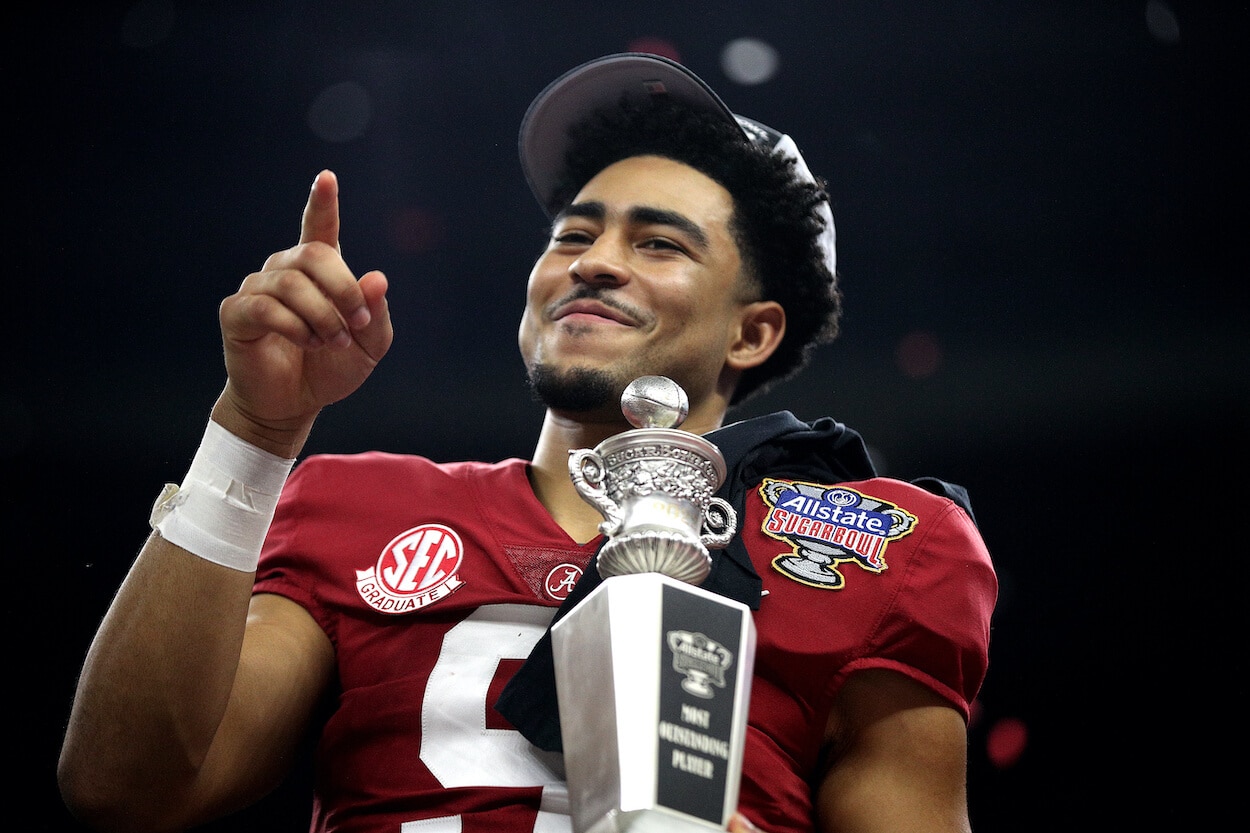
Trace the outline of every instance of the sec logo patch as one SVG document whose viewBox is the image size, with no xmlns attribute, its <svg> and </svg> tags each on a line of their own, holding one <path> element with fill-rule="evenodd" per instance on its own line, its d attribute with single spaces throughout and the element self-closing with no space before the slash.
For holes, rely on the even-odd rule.
<svg viewBox="0 0 1250 833">
<path fill-rule="evenodd" d="M 375 565 L 357 573 L 356 585 L 361 598 L 371 607 L 383 613 L 398 614 L 415 611 L 449 595 L 465 584 L 457 577 L 464 555 L 463 544 L 458 534 L 451 528 L 438 524 L 423 524 L 400 533 L 385 547 Z"/>
</svg>

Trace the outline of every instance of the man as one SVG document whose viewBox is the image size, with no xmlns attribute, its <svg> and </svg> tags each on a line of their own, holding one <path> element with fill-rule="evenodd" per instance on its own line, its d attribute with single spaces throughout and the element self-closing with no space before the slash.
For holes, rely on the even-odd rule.
<svg viewBox="0 0 1250 833">
<path fill-rule="evenodd" d="M 388 350 L 392 336 L 383 274 L 354 275 L 340 255 L 337 181 L 325 171 L 312 184 L 298 246 L 274 254 L 219 308 L 228 379 L 182 487 L 167 487 L 153 510 L 154 529 L 101 625 L 84 666 L 58 771 L 66 800 L 80 817 L 105 830 L 175 830 L 221 816 L 257 800 L 280 781 L 306 731 L 318 736 L 313 829 L 347 831 L 567 831 L 567 796 L 542 659 L 546 631 L 577 575 L 592 578 L 602 516 L 573 489 L 567 455 L 629 428 L 619 409 L 623 387 L 639 375 L 666 375 L 681 384 L 690 399 L 684 430 L 711 435 L 731 465 L 724 493 L 739 511 L 740 532 L 704 585 L 752 604 L 759 636 L 739 813 L 731 830 L 966 831 L 966 718 L 985 671 L 989 621 L 996 589 L 992 567 L 958 489 L 935 481 L 915 485 L 875 477 L 859 435 L 828 419 L 806 424 L 786 413 L 721 428 L 729 406 L 798 370 L 814 344 L 834 337 L 839 307 L 828 200 L 788 139 L 733 115 L 706 85 L 680 66 L 655 56 L 621 55 L 590 62 L 558 79 L 534 101 L 522 127 L 521 157 L 531 188 L 553 219 L 550 241 L 532 269 L 518 338 L 532 384 L 548 411 L 531 460 L 437 465 L 421 457 L 384 454 L 310 456 L 289 474 L 320 409 L 354 392 Z"/>
</svg>

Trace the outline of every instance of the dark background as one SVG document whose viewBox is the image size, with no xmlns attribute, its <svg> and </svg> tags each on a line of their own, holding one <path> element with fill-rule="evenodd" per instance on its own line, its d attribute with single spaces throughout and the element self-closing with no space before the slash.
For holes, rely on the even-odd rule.
<svg viewBox="0 0 1250 833">
<path fill-rule="evenodd" d="M 223 378 L 215 307 L 272 251 L 294 244 L 308 184 L 326 166 L 341 176 L 344 251 L 355 269 L 387 271 L 397 335 L 392 352 L 359 394 L 325 412 L 307 451 L 412 450 L 438 459 L 528 456 L 542 412 L 528 399 L 514 342 L 525 278 L 545 228 L 516 164 L 516 128 L 530 98 L 562 71 L 597 55 L 634 48 L 660 49 L 692 66 L 734 109 L 791 133 L 832 190 L 847 308 L 843 334 L 804 375 L 734 416 L 787 407 L 806 419 L 829 413 L 864 432 L 888 475 L 938 475 L 966 485 L 1002 581 L 989 673 L 971 732 L 969 788 L 977 832 L 1195 828 L 1227 798 L 1233 770 L 1244 769 L 1244 538 L 1243 437 L 1250 408 L 1244 206 L 1246 3 L 1028 2 L 511 3 L 462 2 L 52 4 L 6 15 L 3 57 L 7 116 L 5 332 L 0 428 L 9 578 L 5 601 L 11 801 L 32 811 L 22 830 L 75 830 L 55 793 L 54 766 L 76 674 L 94 629 L 146 532 L 148 510 L 163 481 L 181 479 Z M 306 774 L 300 770 L 274 798 L 219 829 L 297 831 L 307 824 Z M 736 38 L 756 38 L 777 50 L 776 74 L 754 85 L 727 76 L 721 55 Z M 1008 724 L 1027 729 L 1022 752 L 995 759 L 991 741 Z"/>
</svg>

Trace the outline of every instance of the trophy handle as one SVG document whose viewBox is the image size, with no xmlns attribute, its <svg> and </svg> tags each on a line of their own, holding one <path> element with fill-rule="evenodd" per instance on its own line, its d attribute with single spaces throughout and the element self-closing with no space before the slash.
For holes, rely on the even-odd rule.
<svg viewBox="0 0 1250 833">
<path fill-rule="evenodd" d="M 607 493 L 604 484 L 607 472 L 602 457 L 592 449 L 571 450 L 568 464 L 570 476 L 577 492 L 606 518 L 599 526 L 599 531 L 606 536 L 616 534 L 623 522 L 623 515 L 620 508 Z"/>
<path fill-rule="evenodd" d="M 711 497 L 704 510 L 703 533 L 700 537 L 701 543 L 710 549 L 724 549 L 732 539 L 737 527 L 737 518 L 735 509 L 726 501 L 717 497 Z"/>
</svg>

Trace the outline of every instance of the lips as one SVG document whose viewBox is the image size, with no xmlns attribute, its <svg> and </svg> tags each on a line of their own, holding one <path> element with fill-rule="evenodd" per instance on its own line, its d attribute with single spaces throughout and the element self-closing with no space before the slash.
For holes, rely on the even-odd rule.
<svg viewBox="0 0 1250 833">
<path fill-rule="evenodd" d="M 583 316 L 609 320 L 627 326 L 635 326 L 637 322 L 622 310 L 598 300 L 582 298 L 570 301 L 557 306 L 551 316 L 553 322 L 575 316 L 579 317 Z"/>
</svg>

